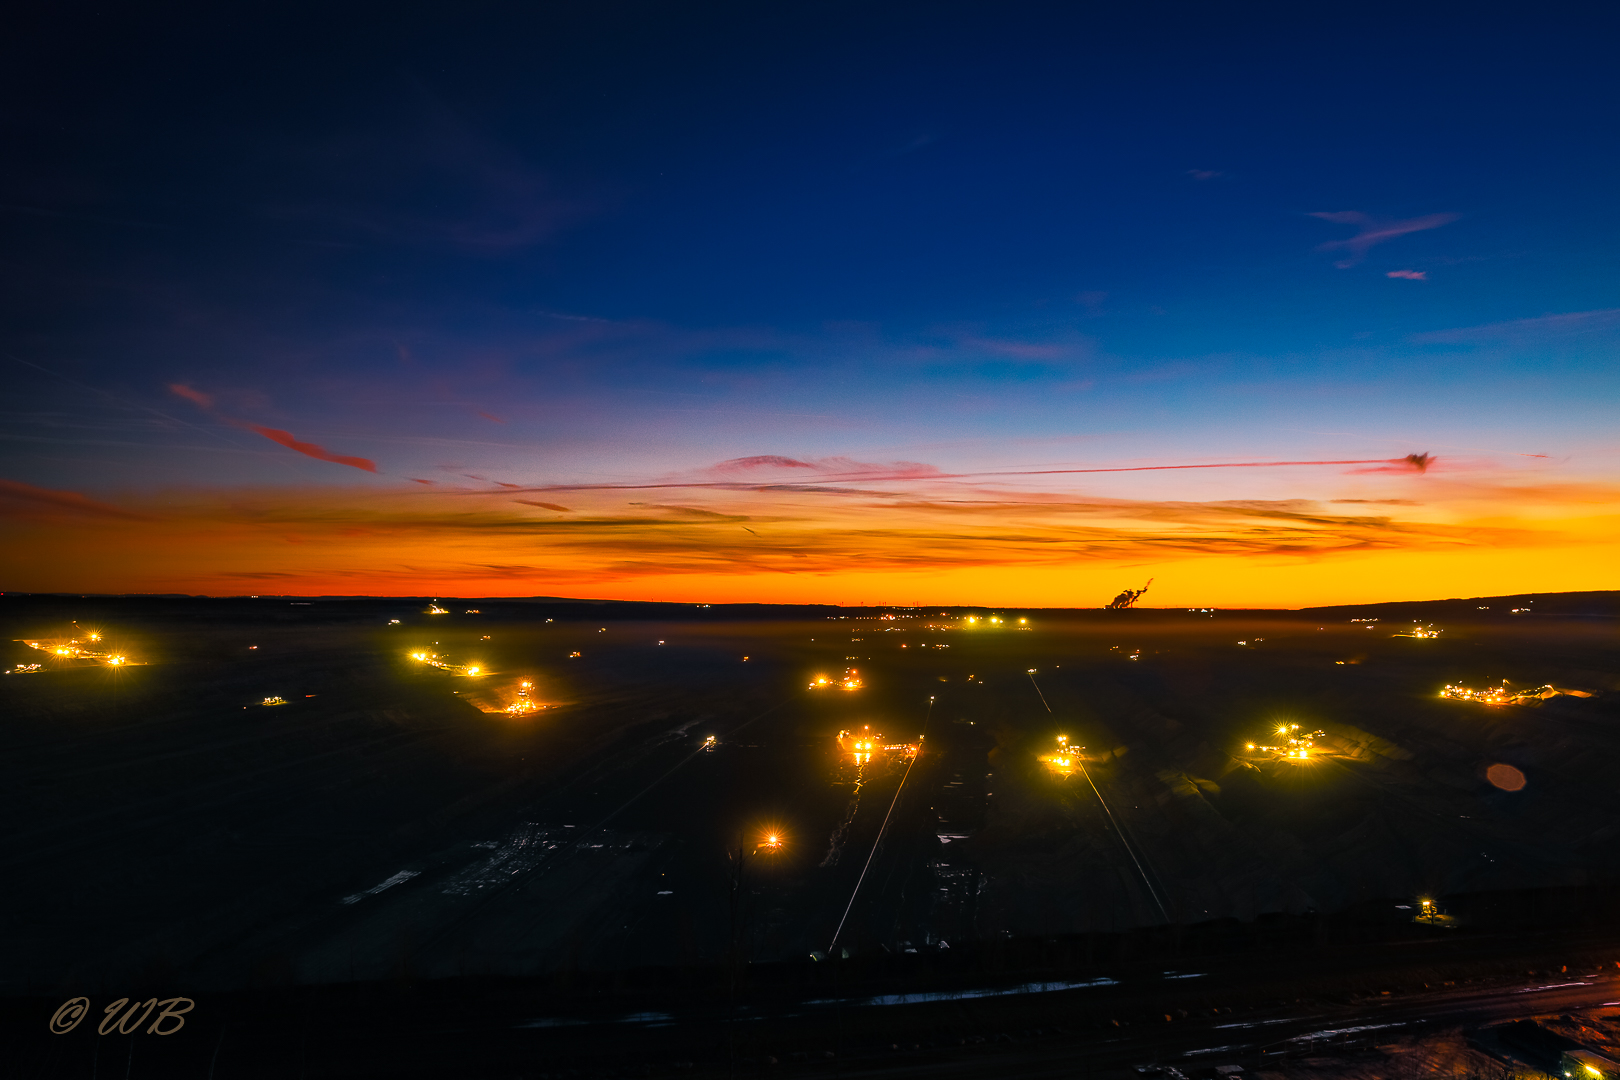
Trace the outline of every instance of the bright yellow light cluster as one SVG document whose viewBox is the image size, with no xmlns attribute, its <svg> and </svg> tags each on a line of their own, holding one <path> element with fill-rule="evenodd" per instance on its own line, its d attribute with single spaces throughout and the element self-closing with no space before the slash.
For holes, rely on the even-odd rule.
<svg viewBox="0 0 1620 1080">
<path fill-rule="evenodd" d="M 86 633 L 83 643 L 79 638 L 47 640 L 23 640 L 27 646 L 63 659 L 97 661 L 113 667 L 127 666 L 130 662 L 129 658 L 121 654 L 99 651 L 85 643 L 100 643 L 101 637 L 99 632 Z"/>
<path fill-rule="evenodd" d="M 447 661 L 436 653 L 420 650 L 409 653 L 410 658 L 420 663 L 449 672 L 454 675 L 469 677 L 478 677 L 487 673 L 481 665 L 475 663 L 458 665 Z"/>
<path fill-rule="evenodd" d="M 1041 756 L 1040 760 L 1054 770 L 1063 775 L 1071 774 L 1081 760 L 1081 756 L 1077 751 L 1084 748 L 1071 746 L 1067 735 L 1058 735 L 1056 739 L 1057 747 L 1055 751 Z"/>
<path fill-rule="evenodd" d="M 874 753 L 881 752 L 901 753 L 910 756 L 919 752 L 919 746 L 908 743 L 887 743 L 882 733 L 872 731 L 870 725 L 865 725 L 858 733 L 847 730 L 843 730 L 838 733 L 836 740 L 840 748 L 851 753 L 856 764 L 864 764 L 872 760 Z"/>
<path fill-rule="evenodd" d="M 1274 734 L 1280 739 L 1279 744 L 1274 745 L 1247 743 L 1245 747 L 1247 751 L 1270 754 L 1275 758 L 1296 763 L 1310 760 L 1312 752 L 1315 751 L 1315 740 L 1326 736 L 1325 731 L 1301 732 L 1299 723 L 1284 723 L 1277 727 Z"/>
<path fill-rule="evenodd" d="M 525 680 L 520 682 L 517 692 L 516 700 L 506 706 L 504 712 L 513 715 L 523 715 L 544 709 L 546 706 L 538 704 L 531 698 L 529 693 L 532 685 L 529 681 Z"/>
<path fill-rule="evenodd" d="M 1012 620 L 999 616 L 961 616 L 961 625 L 968 628 L 987 627 L 1002 627 L 1010 624 Z M 949 625 L 928 624 L 924 629 L 952 629 Z M 1027 617 L 1021 617 L 1016 620 L 1017 625 L 1027 628 L 1029 621 Z"/>
<path fill-rule="evenodd" d="M 831 686 L 836 686 L 843 690 L 850 691 L 861 689 L 864 684 L 855 668 L 847 668 L 841 678 L 833 681 L 824 675 L 818 675 L 808 684 L 808 689 L 814 690 L 825 689 Z"/>
<path fill-rule="evenodd" d="M 1577 696 L 1591 696 L 1585 693 L 1560 689 L 1548 684 L 1525 690 L 1512 690 L 1504 679 L 1503 685 L 1476 689 L 1459 684 L 1447 684 L 1440 692 L 1439 697 L 1449 699 L 1471 701 L 1493 706 L 1513 704 L 1526 704 L 1565 694 Z"/>
</svg>

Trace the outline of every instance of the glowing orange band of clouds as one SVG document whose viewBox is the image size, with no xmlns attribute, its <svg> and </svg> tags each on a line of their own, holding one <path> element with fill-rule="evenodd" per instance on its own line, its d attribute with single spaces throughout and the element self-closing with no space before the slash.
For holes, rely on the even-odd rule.
<svg viewBox="0 0 1620 1080">
<path fill-rule="evenodd" d="M 148 497 L 121 506 L 11 482 L 0 487 L 8 511 L 0 522 L 0 590 L 54 591 L 509 596 L 555 595 L 721 602 L 909 602 L 1033 606 L 1099 606 L 1125 585 L 1155 576 L 1153 600 L 1163 606 L 1298 606 L 1540 591 L 1620 588 L 1620 487 L 1459 481 L 1432 476 L 1324 481 L 1359 486 L 1323 494 L 1380 494 L 1370 483 L 1424 500 L 1383 499 L 1376 513 L 1338 510 L 1333 499 L 1223 502 L 1129 500 L 941 485 L 906 495 L 749 488 L 710 490 L 699 507 L 627 502 L 624 491 L 584 494 L 566 509 L 498 491 L 423 489 L 243 489 Z"/>
</svg>

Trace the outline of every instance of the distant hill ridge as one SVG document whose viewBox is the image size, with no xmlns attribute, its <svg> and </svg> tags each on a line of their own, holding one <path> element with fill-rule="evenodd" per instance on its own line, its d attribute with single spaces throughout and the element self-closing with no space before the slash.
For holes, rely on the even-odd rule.
<svg viewBox="0 0 1620 1080">
<path fill-rule="evenodd" d="M 1620 590 L 1574 592 L 1514 594 L 1510 595 L 1362 604 L 1339 605 L 1299 609 L 1304 612 L 1316 613 L 1365 612 L 1396 614 L 1421 609 L 1427 612 L 1450 614 L 1477 613 L 1482 607 L 1494 614 L 1511 613 L 1516 607 L 1523 614 L 1606 617 L 1620 617 Z"/>
</svg>

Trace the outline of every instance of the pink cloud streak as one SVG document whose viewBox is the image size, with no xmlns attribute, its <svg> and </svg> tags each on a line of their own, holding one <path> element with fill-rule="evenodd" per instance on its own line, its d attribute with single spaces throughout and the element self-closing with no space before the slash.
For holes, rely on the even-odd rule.
<svg viewBox="0 0 1620 1080">
<path fill-rule="evenodd" d="M 373 473 L 377 473 L 377 466 L 372 460 L 361 457 L 334 454 L 317 444 L 301 441 L 287 431 L 242 422 L 240 426 L 297 452 L 318 460 L 345 465 Z"/>
<path fill-rule="evenodd" d="M 1356 235 L 1344 240 L 1331 241 L 1320 245 L 1318 250 L 1344 249 L 1350 253 L 1349 257 L 1336 263 L 1336 267 L 1343 269 L 1358 264 L 1373 246 L 1414 232 L 1437 228 L 1457 220 L 1460 215 L 1453 213 L 1437 213 L 1416 218 L 1396 221 L 1375 218 L 1359 211 L 1342 211 L 1338 212 L 1314 212 L 1310 216 L 1337 224 L 1356 225 L 1360 230 Z"/>
<path fill-rule="evenodd" d="M 306 456 L 319 460 L 345 465 L 373 473 L 378 471 L 375 462 L 367 458 L 336 454 L 315 443 L 300 440 L 287 431 L 254 424 L 226 417 L 220 418 L 239 428 L 253 432 Z M 187 400 L 207 412 L 214 413 L 214 401 L 211 396 L 181 383 L 171 383 L 167 388 L 174 394 Z M 433 481 L 416 480 L 417 483 L 429 484 Z"/>
</svg>

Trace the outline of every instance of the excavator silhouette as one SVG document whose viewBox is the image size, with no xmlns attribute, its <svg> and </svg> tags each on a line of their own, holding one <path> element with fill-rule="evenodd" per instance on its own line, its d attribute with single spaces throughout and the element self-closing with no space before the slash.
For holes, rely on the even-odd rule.
<svg viewBox="0 0 1620 1080">
<path fill-rule="evenodd" d="M 1146 593 L 1151 585 L 1153 578 L 1149 580 L 1140 590 L 1127 589 L 1122 592 L 1106 605 L 1105 610 L 1124 610 L 1133 607 L 1139 598 Z"/>
</svg>

